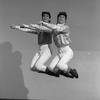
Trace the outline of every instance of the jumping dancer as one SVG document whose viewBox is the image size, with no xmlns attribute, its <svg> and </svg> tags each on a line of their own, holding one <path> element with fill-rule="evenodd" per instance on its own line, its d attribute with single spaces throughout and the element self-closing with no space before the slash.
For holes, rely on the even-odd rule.
<svg viewBox="0 0 100 100">
<path fill-rule="evenodd" d="M 54 42 L 58 49 L 58 55 L 54 58 L 49 67 L 49 69 L 55 73 L 59 72 L 59 73 L 64 75 L 66 76 L 71 75 L 76 78 L 77 78 L 79 77 L 77 72 L 76 69 L 72 69 L 72 68 L 68 66 L 68 62 L 73 58 L 73 51 L 70 47 L 69 44 L 70 46 L 71 41 L 69 37 L 69 27 L 70 26 L 66 25 L 67 16 L 66 12 L 59 12 L 58 16 L 57 17 L 57 25 L 48 23 L 41 21 L 40 23 L 49 28 L 52 29 L 53 33 L 53 36 Z"/>
<path fill-rule="evenodd" d="M 34 24 L 31 24 L 32 28 L 33 29 L 29 28 L 30 26 L 31 25 L 26 25 L 18 26 L 12 25 L 11 28 L 13 29 L 17 29 L 28 33 L 37 34 L 38 38 L 39 51 L 37 52 L 33 58 L 30 69 L 33 71 L 41 72 L 51 75 L 58 77 L 60 76 L 57 74 L 52 73 L 49 69 L 47 69 L 49 68 L 44 65 L 51 56 L 52 55 L 52 51 L 50 45 L 51 47 L 52 41 L 52 33 L 51 29 L 46 28 L 47 27 L 42 26 L 42 24 L 38 25 L 39 24 L 32 25 Z M 48 23 L 52 22 L 51 21 L 51 16 L 50 12 L 42 12 L 42 21 Z M 46 29 L 46 31 L 44 30 Z M 33 27 L 34 26 L 34 29 Z"/>
</svg>

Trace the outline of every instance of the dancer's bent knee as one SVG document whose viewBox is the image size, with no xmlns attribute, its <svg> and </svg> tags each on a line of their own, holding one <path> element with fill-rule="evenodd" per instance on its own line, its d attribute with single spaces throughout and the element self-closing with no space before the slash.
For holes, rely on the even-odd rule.
<svg viewBox="0 0 100 100">
<path fill-rule="evenodd" d="M 45 71 L 46 70 L 46 66 L 42 65 L 43 64 L 36 63 L 35 66 L 37 69 L 37 70 L 41 71 Z"/>
<path fill-rule="evenodd" d="M 57 66 L 60 70 L 67 71 L 68 69 L 68 65 L 66 64 L 62 65 L 64 64 L 58 63 Z"/>
</svg>

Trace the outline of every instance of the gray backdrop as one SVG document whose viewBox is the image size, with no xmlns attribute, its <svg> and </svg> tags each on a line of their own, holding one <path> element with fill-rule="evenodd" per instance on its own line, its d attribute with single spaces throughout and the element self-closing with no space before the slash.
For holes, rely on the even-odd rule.
<svg viewBox="0 0 100 100">
<path fill-rule="evenodd" d="M 100 62 L 99 64 L 100 58 L 100 45 L 99 47 L 100 39 L 100 33 L 99 35 L 100 29 L 100 0 L 0 0 L 0 98 L 15 98 L 36 99 L 59 100 L 94 100 L 99 100 L 100 98 L 100 85 L 99 87 L 100 81 Z M 60 78 L 56 78 L 51 76 L 46 75 L 30 71 L 29 67 L 30 67 L 31 62 L 34 55 L 37 51 L 38 49 L 37 40 L 37 36 L 16 30 L 11 30 L 10 27 L 11 24 L 20 25 L 24 24 L 37 23 L 41 20 L 41 12 L 43 11 L 50 11 L 51 13 L 52 19 L 51 23 L 56 23 L 56 17 L 59 11 L 65 11 L 68 13 L 68 17 L 67 24 L 69 25 L 70 29 L 70 37 L 72 41 L 71 48 L 72 48 L 74 52 L 74 56 L 70 63 L 69 64 L 72 68 L 76 68 L 79 74 L 79 79 L 72 79 L 61 76 Z M 57 49 L 53 43 L 52 46 L 54 54 L 46 64 L 47 66 L 49 65 L 51 61 L 57 53 Z"/>
</svg>

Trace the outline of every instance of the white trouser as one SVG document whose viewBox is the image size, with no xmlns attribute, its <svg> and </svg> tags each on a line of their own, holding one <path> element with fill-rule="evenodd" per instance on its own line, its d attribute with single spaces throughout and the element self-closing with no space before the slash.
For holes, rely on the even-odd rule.
<svg viewBox="0 0 100 100">
<path fill-rule="evenodd" d="M 68 65 L 67 64 L 73 57 L 73 53 L 72 49 L 68 46 L 66 46 L 64 47 L 58 48 L 58 55 L 54 58 L 49 66 L 49 68 L 51 71 L 56 67 L 57 67 L 62 70 L 65 71 L 69 70 L 68 69 Z"/>
<path fill-rule="evenodd" d="M 38 48 L 40 49 L 39 52 L 37 52 L 33 58 L 31 65 L 31 70 L 33 67 L 37 67 L 35 68 L 38 69 L 40 71 L 45 71 L 46 70 L 46 66 L 43 64 L 46 63 L 49 58 L 51 57 L 51 53 L 50 49 L 48 45 L 42 45 Z"/>
</svg>

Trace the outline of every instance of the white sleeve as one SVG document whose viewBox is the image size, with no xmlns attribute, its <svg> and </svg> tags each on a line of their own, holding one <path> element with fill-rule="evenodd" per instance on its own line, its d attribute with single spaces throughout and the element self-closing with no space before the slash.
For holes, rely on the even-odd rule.
<svg viewBox="0 0 100 100">
<path fill-rule="evenodd" d="M 28 33 L 32 33 L 36 32 L 36 30 L 32 30 L 27 28 L 22 28 L 19 26 L 15 26 L 15 28 L 21 31 L 27 32 Z"/>
<path fill-rule="evenodd" d="M 31 24 L 30 28 L 32 29 L 36 29 L 42 31 L 51 32 L 52 30 L 45 26 L 36 24 Z"/>
<path fill-rule="evenodd" d="M 41 31 L 51 32 L 52 30 L 49 28 L 41 25 L 37 28 Z"/>
<path fill-rule="evenodd" d="M 48 23 L 46 23 L 44 21 L 43 25 L 51 29 L 57 29 L 57 25 Z"/>
</svg>

